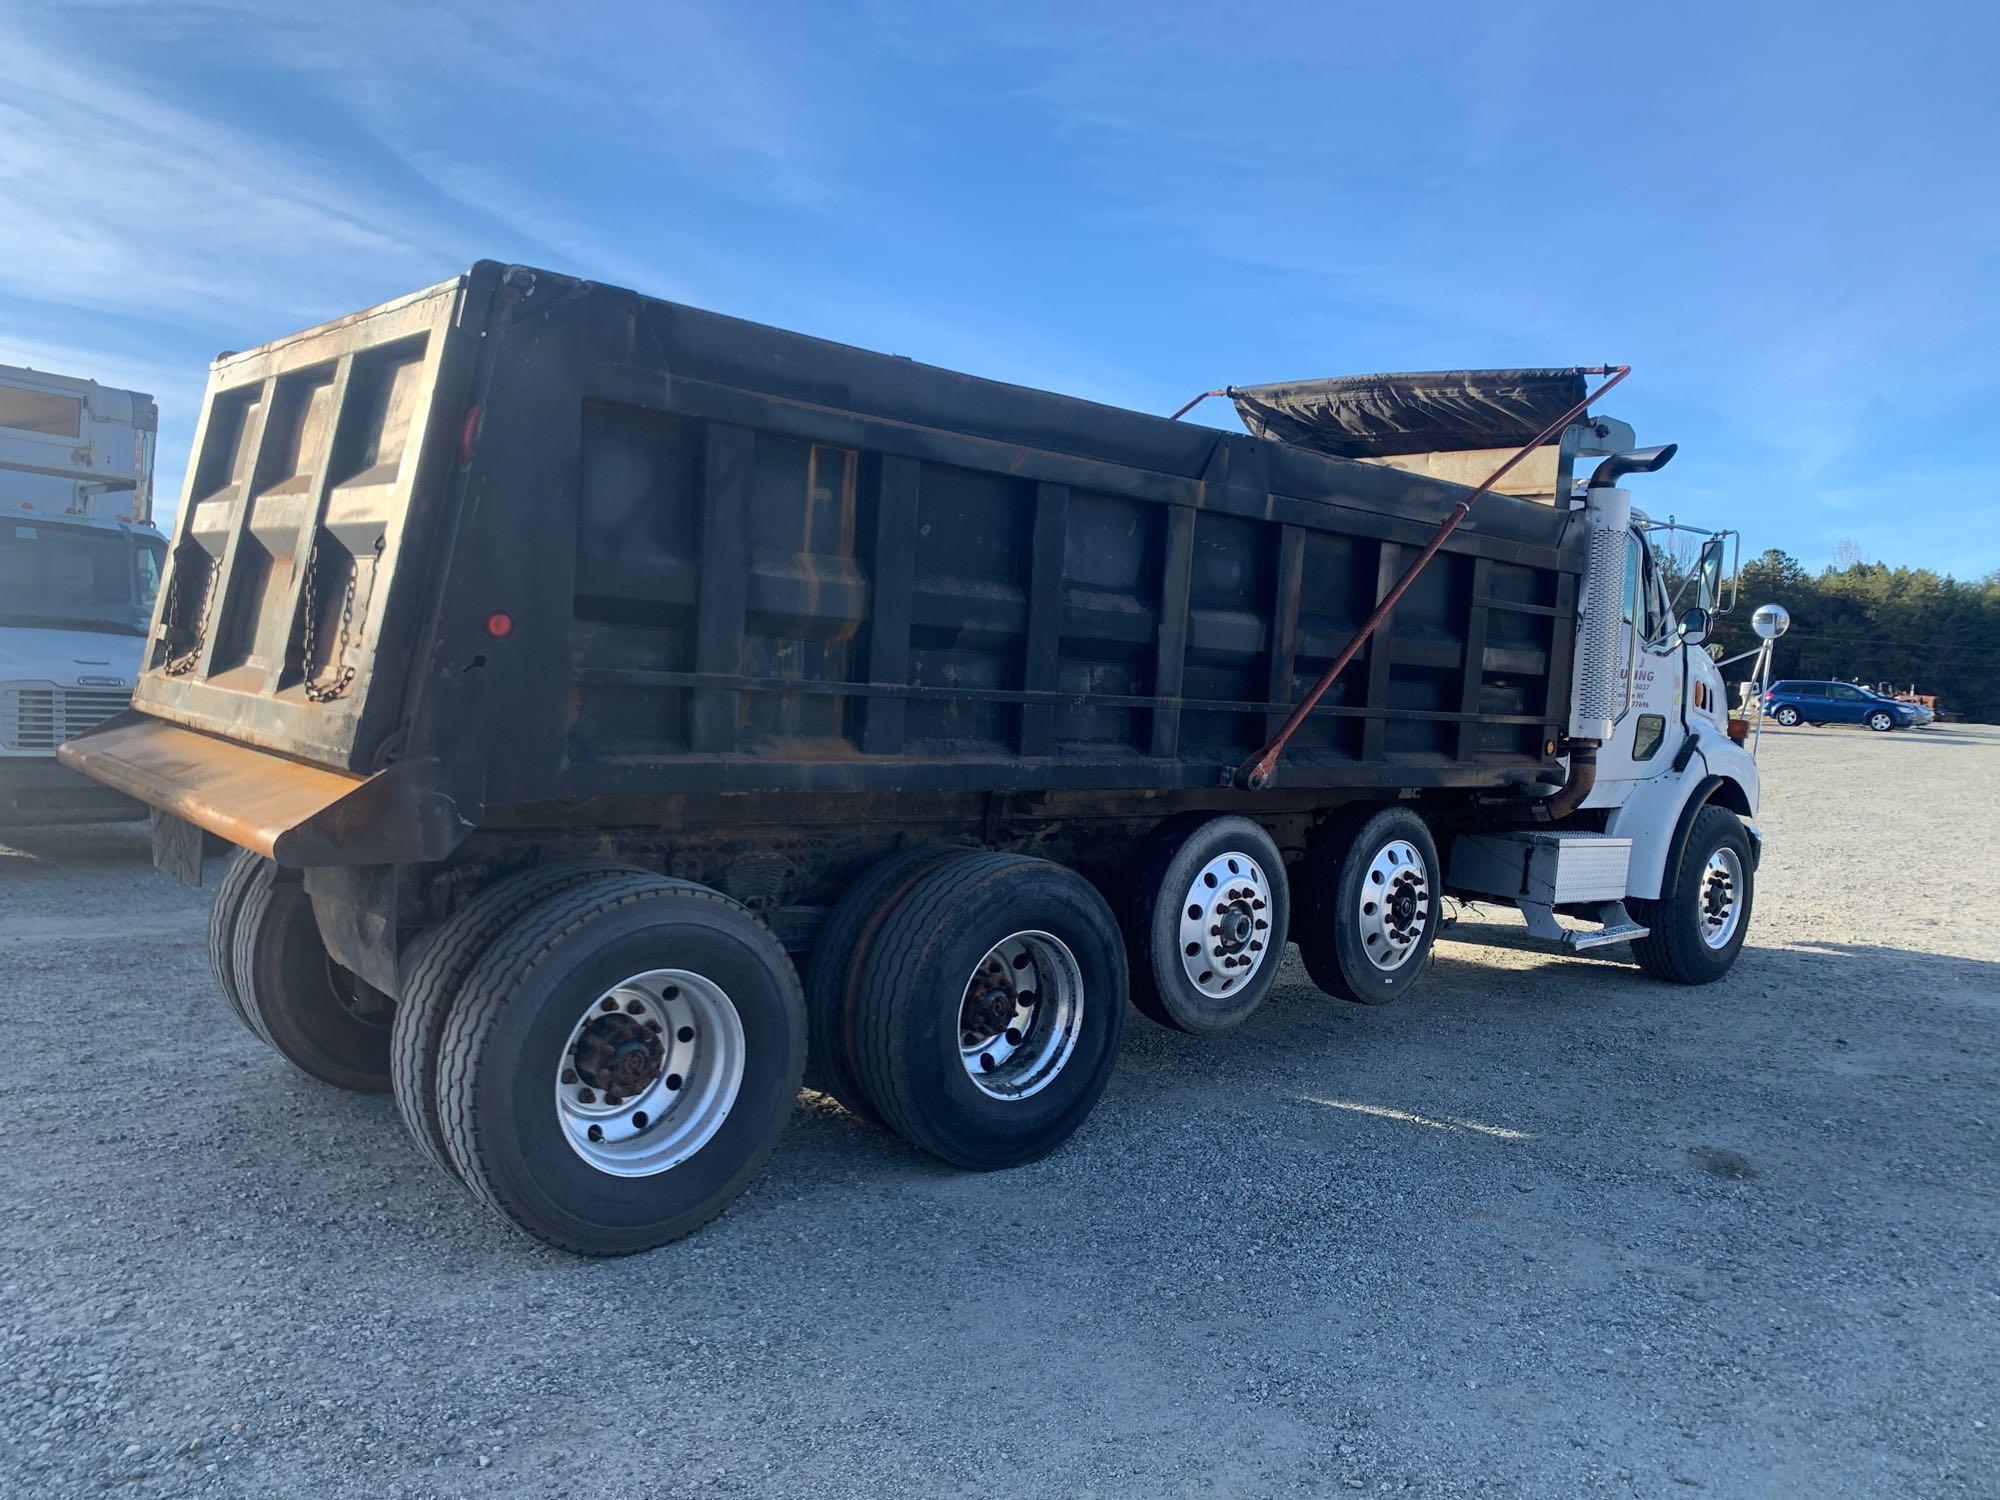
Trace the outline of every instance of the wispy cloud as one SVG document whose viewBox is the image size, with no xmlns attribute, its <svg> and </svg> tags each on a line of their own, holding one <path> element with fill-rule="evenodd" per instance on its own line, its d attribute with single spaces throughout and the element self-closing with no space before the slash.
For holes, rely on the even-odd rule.
<svg viewBox="0 0 2000 1500">
<path fill-rule="evenodd" d="M 247 318 L 249 326 L 268 331 L 274 319 L 320 316 L 352 300 L 356 285 L 417 284 L 448 258 L 448 235 L 364 191 L 347 187 L 327 166 L 154 98 L 103 69 L 88 69 L 10 21 L 0 20 L 0 230 L 0 291 L 44 302 L 142 313 L 158 321 L 189 323 Z"/>
</svg>

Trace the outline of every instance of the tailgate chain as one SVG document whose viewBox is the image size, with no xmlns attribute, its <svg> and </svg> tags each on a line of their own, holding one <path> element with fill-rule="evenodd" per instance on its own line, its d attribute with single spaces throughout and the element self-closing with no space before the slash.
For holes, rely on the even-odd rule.
<svg viewBox="0 0 2000 1500">
<path fill-rule="evenodd" d="M 210 555 L 200 614 L 195 621 L 192 645 L 180 656 L 170 656 L 162 664 L 161 670 L 167 676 L 182 676 L 192 670 L 202 654 L 217 587 L 221 561 L 220 554 Z M 169 574 L 167 599 L 162 614 L 163 624 L 170 635 L 178 605 L 180 568 L 177 561 Z"/>
<path fill-rule="evenodd" d="M 304 696 L 313 703 L 327 703 L 342 696 L 354 680 L 357 669 L 351 663 L 342 665 L 329 683 L 321 684 L 315 682 L 318 671 L 314 661 L 316 641 L 316 592 L 317 564 L 321 531 L 316 527 L 308 558 L 304 594 L 305 616 L 301 660 Z M 340 629 L 333 659 L 340 660 L 346 656 L 350 639 L 352 616 L 359 570 L 357 561 L 350 571 L 341 610 Z M 385 533 L 378 535 L 373 546 L 374 563 L 371 569 L 371 599 L 386 540 Z"/>
</svg>

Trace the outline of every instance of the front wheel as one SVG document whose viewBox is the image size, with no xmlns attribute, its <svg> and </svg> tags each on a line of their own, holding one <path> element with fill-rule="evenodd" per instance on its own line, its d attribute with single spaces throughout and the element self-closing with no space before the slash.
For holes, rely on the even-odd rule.
<svg viewBox="0 0 2000 1500">
<path fill-rule="evenodd" d="M 1723 977 L 1733 965 L 1745 940 L 1754 896 L 1754 865 L 1749 837 L 1740 820 L 1728 809 L 1710 805 L 1697 813 L 1677 868 L 1668 872 L 1659 900 L 1629 900 L 1627 904 L 1635 919 L 1649 927 L 1649 933 L 1631 944 L 1642 969 L 1657 979 L 1685 985 L 1708 984 Z"/>
<path fill-rule="evenodd" d="M 1797 726 L 1801 721 L 1801 716 L 1796 707 L 1785 705 L 1776 710 L 1775 719 L 1778 724 L 1788 728 Z"/>
<path fill-rule="evenodd" d="M 1884 710 L 1877 710 L 1870 713 L 1867 718 L 1866 723 L 1871 730 L 1877 732 L 1888 732 L 1895 727 L 1894 719 L 1890 713 Z"/>
</svg>

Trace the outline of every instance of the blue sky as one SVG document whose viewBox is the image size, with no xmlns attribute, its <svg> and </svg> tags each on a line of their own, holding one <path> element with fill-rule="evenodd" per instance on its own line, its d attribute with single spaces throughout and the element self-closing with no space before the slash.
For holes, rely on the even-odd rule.
<svg viewBox="0 0 2000 1500">
<path fill-rule="evenodd" d="M 0 358 L 153 390 L 162 406 L 163 493 L 176 492 L 208 358 L 441 279 L 481 256 L 526 261 L 975 372 L 1163 412 L 1207 386 L 1372 370 L 1631 361 L 1638 371 L 1606 408 L 1683 453 L 1648 501 L 1822 565 L 1845 538 L 1867 555 L 1976 577 L 2000 566 L 2000 198 L 2000 11 L 1976 5 L 1492 5 L 862 4 L 294 4 L 196 0 L 168 5 L 0 0 Z"/>
</svg>

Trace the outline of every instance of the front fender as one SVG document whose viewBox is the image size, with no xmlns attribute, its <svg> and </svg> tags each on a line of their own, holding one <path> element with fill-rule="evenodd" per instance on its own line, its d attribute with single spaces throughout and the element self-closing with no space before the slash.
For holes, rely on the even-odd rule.
<svg viewBox="0 0 2000 1500">
<path fill-rule="evenodd" d="M 1676 862 L 1695 814 L 1710 801 L 1729 808 L 1747 820 L 1754 814 L 1760 789 L 1756 765 L 1746 751 L 1725 736 L 1698 725 L 1691 744 L 1692 754 L 1677 757 L 1675 770 L 1639 784 L 1607 820 L 1607 834 L 1632 840 L 1627 880 L 1627 896 L 1658 900 L 1667 870 Z"/>
</svg>

